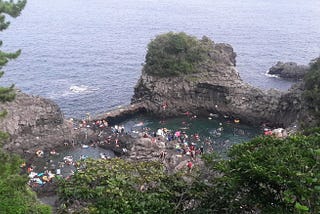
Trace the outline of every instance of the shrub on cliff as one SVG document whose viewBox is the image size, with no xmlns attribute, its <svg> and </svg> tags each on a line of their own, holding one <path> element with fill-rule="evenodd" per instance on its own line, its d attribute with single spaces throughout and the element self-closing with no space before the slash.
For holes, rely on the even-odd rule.
<svg viewBox="0 0 320 214">
<path fill-rule="evenodd" d="M 146 63 L 144 69 L 147 74 L 161 77 L 174 76 L 185 74 L 193 73 L 197 72 L 196 67 L 199 63 L 207 59 L 210 48 L 206 43 L 207 41 L 198 40 L 196 37 L 190 36 L 182 32 L 178 33 L 170 32 L 165 34 L 159 35 L 153 40 L 148 44 L 148 48 L 146 56 Z"/>
<path fill-rule="evenodd" d="M 318 124 L 320 124 L 320 73 L 320 57 L 315 60 L 315 61 L 311 63 L 309 72 L 306 75 L 304 79 L 305 85 L 305 89 L 304 96 L 306 100 L 308 107 L 316 117 L 317 119 Z"/>
</svg>

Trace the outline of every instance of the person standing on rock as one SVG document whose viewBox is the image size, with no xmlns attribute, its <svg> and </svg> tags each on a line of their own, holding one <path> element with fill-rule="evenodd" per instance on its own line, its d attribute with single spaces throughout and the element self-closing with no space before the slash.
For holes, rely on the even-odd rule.
<svg viewBox="0 0 320 214">
<path fill-rule="evenodd" d="M 204 147 L 202 145 L 200 148 L 200 154 L 202 155 L 204 152 Z"/>
<path fill-rule="evenodd" d="M 193 162 L 192 164 L 191 160 L 188 160 L 187 164 L 188 172 L 191 173 L 193 166 Z"/>
<path fill-rule="evenodd" d="M 163 101 L 162 107 L 164 111 L 165 111 L 168 105 L 166 101 L 164 103 Z"/>
<path fill-rule="evenodd" d="M 167 152 L 165 151 L 161 151 L 160 154 L 160 160 L 163 161 L 166 159 Z"/>
</svg>

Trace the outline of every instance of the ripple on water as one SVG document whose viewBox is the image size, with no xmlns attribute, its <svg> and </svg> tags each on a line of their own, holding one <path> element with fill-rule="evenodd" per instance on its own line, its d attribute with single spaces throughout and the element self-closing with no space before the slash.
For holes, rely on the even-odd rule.
<svg viewBox="0 0 320 214">
<path fill-rule="evenodd" d="M 277 88 L 283 90 L 288 89 L 292 83 L 265 76 L 265 72 L 278 61 L 294 61 L 301 64 L 306 64 L 313 58 L 319 56 L 320 45 L 319 41 L 320 29 L 320 2 L 316 0 L 303 1 L 297 0 L 291 0 L 289 5 L 287 1 L 271 0 L 266 1 L 256 0 L 242 0 L 213 1 L 203 0 L 194 1 L 188 0 L 165 0 L 161 1 L 151 0 L 93 0 L 89 1 L 79 0 L 34 0 L 29 2 L 19 18 L 12 20 L 10 27 L 0 35 L 4 43 L 3 49 L 13 51 L 22 48 L 22 53 L 20 57 L 6 66 L 6 75 L 0 79 L 0 83 L 7 84 L 15 83 L 17 87 L 28 93 L 51 98 L 57 102 L 67 117 L 81 117 L 90 110 L 93 115 L 104 111 L 115 105 L 129 103 L 133 93 L 133 89 L 141 73 L 141 65 L 145 58 L 147 44 L 158 34 L 170 31 L 182 31 L 200 37 L 206 35 L 218 43 L 223 42 L 231 44 L 237 54 L 237 66 L 242 78 L 251 84 L 263 88 Z M 89 96 L 85 93 L 65 94 L 72 85 L 79 86 L 93 86 L 100 89 Z M 60 79 L 68 80 L 70 84 L 62 85 L 54 84 Z M 90 109 L 83 108 L 83 103 L 89 104 Z"/>
<path fill-rule="evenodd" d="M 198 146 L 203 145 L 208 150 L 212 150 L 224 156 L 228 150 L 232 145 L 248 141 L 258 135 L 263 133 L 262 132 L 259 127 L 255 127 L 249 126 L 239 123 L 234 123 L 233 121 L 222 119 L 212 119 L 202 117 L 194 119 L 186 117 L 182 117 L 161 119 L 148 116 L 138 116 L 127 120 L 121 123 L 129 133 L 137 136 L 139 132 L 144 132 L 146 128 L 151 130 L 147 131 L 151 134 L 156 131 L 160 128 L 167 128 L 168 130 L 175 131 L 179 130 L 185 132 L 189 137 L 189 143 L 194 142 L 198 144 Z M 197 133 L 200 137 L 200 141 L 195 140 L 192 136 Z M 210 142 L 210 144 L 206 144 L 205 142 Z M 222 127 L 223 131 L 219 131 Z"/>
<path fill-rule="evenodd" d="M 61 170 L 61 174 L 65 176 L 71 175 L 73 173 L 71 172 L 75 170 L 75 167 L 71 165 L 64 165 L 64 167 L 59 167 L 59 162 L 63 162 L 64 157 L 68 156 L 72 156 L 73 160 L 75 161 L 79 161 L 81 156 L 83 155 L 89 158 L 93 158 L 95 159 L 100 158 L 101 153 L 105 154 L 110 157 L 115 157 L 114 152 L 110 150 L 106 150 L 99 147 L 93 147 L 83 148 L 79 146 L 75 146 L 77 147 L 67 147 L 58 154 L 56 155 L 44 154 L 44 157 L 36 157 L 33 162 L 32 164 L 37 167 L 33 170 L 36 172 L 42 172 L 46 169 L 43 168 L 46 167 L 51 170 L 52 170 L 53 173 L 56 173 L 56 170 L 59 169 Z"/>
</svg>

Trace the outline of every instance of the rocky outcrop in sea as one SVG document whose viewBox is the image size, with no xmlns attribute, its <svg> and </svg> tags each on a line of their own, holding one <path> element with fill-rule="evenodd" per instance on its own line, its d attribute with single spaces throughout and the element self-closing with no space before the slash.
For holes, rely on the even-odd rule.
<svg viewBox="0 0 320 214">
<path fill-rule="evenodd" d="M 35 154 L 35 150 L 47 150 L 55 148 L 64 144 L 64 143 L 72 140 L 72 126 L 69 122 L 65 120 L 63 115 L 58 105 L 53 102 L 53 101 L 36 96 L 27 95 L 18 90 L 16 92 L 16 98 L 14 101 L 0 104 L 0 109 L 8 111 L 5 118 L 1 118 L 0 123 L 0 129 L 7 133 L 11 136 L 4 144 L 4 149 L 14 153 L 18 153 L 24 156 L 28 156 L 30 154 Z"/>
<path fill-rule="evenodd" d="M 308 71 L 309 70 L 309 66 L 305 65 L 298 65 L 297 63 L 293 62 L 285 62 L 278 61 L 276 64 L 269 69 L 268 74 L 273 75 L 275 75 L 282 78 L 290 79 L 299 80 L 303 79 L 305 75 Z"/>
<path fill-rule="evenodd" d="M 253 124 L 258 124 L 262 123 L 286 127 L 303 118 L 307 118 L 304 110 L 305 106 L 302 95 L 304 88 L 302 83 L 297 84 L 286 92 L 271 90 L 265 91 L 254 87 L 242 81 L 236 68 L 236 54 L 230 45 L 211 42 L 206 42 L 214 47 L 209 49 L 209 60 L 200 63 L 197 67 L 197 73 L 173 77 L 159 77 L 146 74 L 144 66 L 140 79 L 135 87 L 131 105 L 126 109 L 119 109 L 101 116 L 101 119 L 116 120 L 125 115 L 130 115 L 135 112 L 140 112 L 142 108 L 152 113 L 156 116 L 179 116 L 188 112 L 198 115 L 216 114 L 233 119 L 238 119 L 242 122 Z M 53 101 L 36 96 L 27 95 L 18 90 L 15 101 L 0 104 L 0 110 L 6 109 L 8 113 L 6 117 L 0 120 L 0 129 L 10 134 L 10 139 L 5 142 L 4 149 L 21 154 L 33 154 L 37 150 L 49 150 L 81 138 L 81 130 L 75 131 L 70 121 L 65 120 L 60 108 Z"/>
<path fill-rule="evenodd" d="M 296 86 L 285 92 L 281 92 L 273 89 L 265 91 L 245 83 L 241 78 L 236 68 L 236 55 L 231 46 L 228 44 L 211 43 L 207 43 L 213 45 L 213 50 L 209 53 L 210 59 L 201 63 L 197 67 L 197 73 L 172 77 L 161 77 L 149 75 L 145 72 L 147 64 L 143 67 L 142 74 L 135 87 L 132 102 L 133 104 L 142 102 L 147 111 L 151 112 L 159 116 L 177 116 L 189 112 L 200 115 L 209 115 L 209 113 L 219 114 L 226 117 L 235 118 L 250 124 L 259 124 L 263 123 L 286 127 L 298 119 L 303 105 L 303 101 L 301 95 L 303 85 Z"/>
</svg>

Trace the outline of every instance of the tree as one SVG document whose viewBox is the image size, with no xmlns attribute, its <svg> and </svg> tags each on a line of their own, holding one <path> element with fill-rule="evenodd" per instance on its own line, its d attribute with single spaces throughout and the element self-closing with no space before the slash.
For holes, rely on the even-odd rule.
<svg viewBox="0 0 320 214">
<path fill-rule="evenodd" d="M 21 170 L 19 166 L 21 165 L 22 161 L 17 155 L 9 154 L 0 149 L 0 203 L 0 213 L 14 214 L 41 213 L 46 214 L 51 212 L 51 208 L 48 206 L 39 203 L 34 192 L 27 186 L 28 177 L 25 175 L 20 175 Z"/>
<path fill-rule="evenodd" d="M 63 203 L 61 207 L 69 210 L 73 208 L 78 213 L 181 213 L 184 205 L 181 201 L 185 201 L 192 196 L 185 192 L 188 186 L 186 182 L 178 174 L 168 175 L 164 170 L 164 166 L 158 162 L 131 162 L 116 158 L 109 160 L 87 160 L 81 163 L 79 170 L 68 180 L 60 180 L 59 189 L 59 195 L 60 199 Z M 63 213 L 65 210 L 61 208 L 60 212 Z"/>
<path fill-rule="evenodd" d="M 207 168 L 212 168 L 216 175 L 211 177 L 207 183 L 199 182 L 198 189 L 200 187 L 203 195 L 199 198 L 201 202 L 199 207 L 202 213 L 237 213 L 251 213 L 259 210 L 262 213 L 320 213 L 320 150 L 319 146 L 320 136 L 319 132 L 311 135 L 307 136 L 298 135 L 289 137 L 285 139 L 279 139 L 272 137 L 259 137 L 247 143 L 235 145 L 231 150 L 229 154 L 230 160 L 216 161 L 208 157 Z"/>
<path fill-rule="evenodd" d="M 320 122 L 320 108 L 319 110 L 320 102 L 320 57 L 316 59 L 310 64 L 310 69 L 309 71 L 304 78 L 305 88 L 304 96 L 309 109 L 315 115 L 318 122 L 319 124 Z"/>
<path fill-rule="evenodd" d="M 19 166 L 23 162 L 18 156 L 6 153 L 1 147 L 0 150 L 0 213 L 9 213 L 7 214 L 16 213 L 51 213 L 51 208 L 38 202 L 35 195 L 26 184 L 28 180 L 27 175 L 20 175 L 21 170 Z M 13 17 L 17 17 L 26 4 L 26 0 L 15 2 L 11 1 L 9 2 L 0 0 L 0 31 L 6 29 L 10 23 L 6 19 L 6 15 Z M 9 87 L 0 87 L 0 102 L 5 102 L 12 101 L 15 97 L 14 88 L 13 84 Z M 0 50 L 0 69 L 7 64 L 8 60 L 17 58 L 21 51 L 19 50 L 13 53 L 6 53 Z M 0 131 L 0 147 L 3 140 L 8 136 L 4 133 Z M 0 118 L 5 116 L 6 112 L 3 109 L 0 113 Z M 1 71 L 0 70 L 0 79 L 5 72 Z M 0 41 L 0 46 L 2 45 L 2 41 Z"/>
<path fill-rule="evenodd" d="M 6 30 L 10 23 L 9 21 L 6 21 L 6 15 L 8 15 L 14 18 L 20 15 L 21 11 L 25 6 L 26 2 L 26 0 L 19 1 L 15 3 L 12 1 L 9 2 L 0 0 L 0 31 Z M 0 79 L 3 75 L 4 73 L 5 72 L 1 71 L 2 67 L 6 65 L 9 60 L 17 58 L 20 54 L 22 50 L 19 50 L 13 53 L 6 53 L 0 50 Z M 9 87 L 0 87 L 0 102 L 12 101 L 15 97 L 13 88 L 15 87 L 12 85 Z M 1 47 L 3 43 L 1 40 L 0 43 L 0 47 Z M 4 112 L 2 112 L 3 116 Z"/>
<path fill-rule="evenodd" d="M 9 21 L 6 21 L 6 15 L 8 15 L 14 18 L 20 15 L 20 14 L 26 3 L 26 0 L 18 1 L 19 2 L 15 3 L 12 1 L 9 2 L 0 0 L 0 31 L 7 29 L 10 23 Z M 7 53 L 0 50 L 0 78 L 2 77 L 4 73 L 1 69 L 7 64 L 10 59 L 14 59 L 16 58 L 20 55 L 21 51 L 22 50 L 19 50 L 13 53 Z M 0 102 L 5 102 L 12 101 L 15 97 L 14 89 L 14 85 L 9 86 L 11 87 L 4 87 L 0 86 Z M 0 131 L 0 141 L 8 137 L 8 135 L 7 134 Z M 0 118 L 5 116 L 6 115 L 6 111 L 2 109 L 0 109 Z M 3 43 L 0 39 L 0 47 L 1 47 Z"/>
<path fill-rule="evenodd" d="M 25 6 L 27 0 L 19 1 L 16 4 L 12 1 L 9 2 L 0 0 L 0 31 L 4 30 L 9 26 L 10 22 L 6 20 L 6 15 L 8 15 L 15 18 L 16 17 L 20 15 L 21 11 Z M 14 59 L 18 57 L 20 55 L 21 51 L 22 50 L 19 50 L 13 53 L 7 53 L 0 50 L 0 78 L 2 77 L 4 73 L 1 69 L 5 66 L 10 59 Z M 0 102 L 5 102 L 12 101 L 15 97 L 14 89 L 14 85 L 9 86 L 11 87 L 1 87 L 0 85 Z M 1 141 L 7 138 L 8 136 L 7 134 L 0 131 L 0 144 L 1 146 Z M 6 115 L 6 111 L 2 109 L 0 109 L 0 119 Z M 1 47 L 3 43 L 0 39 L 0 47 Z"/>
<path fill-rule="evenodd" d="M 196 68 L 199 63 L 202 62 L 208 58 L 208 54 L 212 47 L 212 46 L 208 48 L 205 44 L 205 41 L 199 40 L 195 37 L 190 36 L 182 32 L 178 33 L 169 32 L 165 34 L 159 35 L 153 40 L 148 44 L 148 50 L 146 56 L 146 63 L 144 67 L 145 72 L 151 75 L 163 77 L 172 76 L 177 76 L 183 74 L 188 74 L 197 72 Z"/>
</svg>

